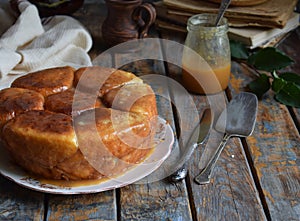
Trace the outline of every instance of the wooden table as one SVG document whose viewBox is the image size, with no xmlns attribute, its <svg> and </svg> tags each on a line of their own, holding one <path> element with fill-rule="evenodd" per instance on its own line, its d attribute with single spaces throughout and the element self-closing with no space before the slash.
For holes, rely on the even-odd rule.
<svg viewBox="0 0 300 221">
<path fill-rule="evenodd" d="M 209 156 L 209 151 L 216 147 L 220 135 L 216 131 L 212 131 L 213 140 L 204 147 L 200 146 L 189 161 L 189 173 L 187 178 L 181 182 L 173 184 L 165 180 L 161 180 L 153 183 L 140 185 L 133 184 L 121 188 L 99 193 L 76 195 L 54 195 L 33 191 L 22 187 L 0 176 L 0 220 L 179 220 L 299 220 L 300 214 L 300 171 L 299 166 L 300 144 L 299 133 L 300 109 L 292 108 L 280 104 L 274 100 L 272 92 L 268 92 L 259 103 L 257 121 L 253 135 L 244 139 L 232 138 L 223 151 L 214 171 L 211 183 L 207 185 L 198 185 L 194 183 L 193 177 L 200 172 L 199 163 L 205 161 L 204 153 Z M 106 15 L 105 6 L 100 2 L 87 1 L 83 7 L 73 15 L 84 24 L 90 32 L 95 42 L 90 54 L 93 59 L 106 48 L 101 39 L 101 25 Z M 159 61 L 136 61 L 122 67 L 139 75 L 144 74 L 158 74 L 178 79 L 181 70 L 173 65 Z M 245 86 L 255 77 L 247 67 L 232 61 L 232 73 L 229 87 L 225 92 L 211 97 L 212 100 L 221 97 L 229 100 L 233 95 L 245 90 Z M 291 68 L 295 72 L 300 73 L 299 45 L 300 35 L 300 27 L 289 35 L 278 47 L 297 61 Z M 161 99 L 159 103 L 159 114 L 170 123 L 174 131 L 175 136 L 179 136 L 178 122 L 170 101 Z M 200 112 L 207 103 L 208 97 L 192 95 L 194 101 Z M 152 31 L 151 37 L 160 37 L 179 41 L 179 36 Z M 116 55 L 113 61 L 117 64 L 123 60 Z M 177 148 L 180 144 L 176 141 L 173 148 Z M 160 56 L 164 55 L 163 47 Z"/>
</svg>

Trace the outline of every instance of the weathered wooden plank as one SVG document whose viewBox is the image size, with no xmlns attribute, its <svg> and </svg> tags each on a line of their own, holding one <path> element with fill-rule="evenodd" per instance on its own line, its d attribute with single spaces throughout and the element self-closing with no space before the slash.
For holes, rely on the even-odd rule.
<svg viewBox="0 0 300 221">
<path fill-rule="evenodd" d="M 296 73 L 300 75 L 300 63 L 299 48 L 300 47 L 296 46 L 300 40 L 300 27 L 297 28 L 297 29 L 290 33 L 288 37 L 280 44 L 279 44 L 278 48 L 284 52 L 288 55 L 294 60 L 294 64 L 284 70 Z M 291 111 L 293 112 L 294 118 L 295 123 L 298 129 L 299 132 L 300 128 L 300 108 L 292 108 Z"/>
<path fill-rule="evenodd" d="M 298 129 L 299 132 L 300 130 L 300 108 L 293 108 L 293 112 L 295 117 L 294 122 L 295 120 L 295 124 Z"/>
<path fill-rule="evenodd" d="M 187 190 L 184 182 L 181 182 L 175 185 L 164 179 L 159 181 L 142 184 L 134 184 L 120 189 L 121 220 L 168 220 L 166 219 L 175 220 L 192 220 Z M 172 111 L 170 102 L 166 100 L 158 101 L 159 105 L 159 112 L 160 116 L 167 120 L 175 131 Z M 178 143 L 174 143 L 173 150 L 174 151 L 178 150 Z"/>
<path fill-rule="evenodd" d="M 154 184 L 136 185 L 131 185 L 129 190 L 127 187 L 120 190 L 120 209 L 121 219 L 127 220 L 128 219 L 132 220 L 138 217 L 139 221 L 142 215 L 147 221 L 153 217 L 153 211 L 156 211 L 157 217 L 166 218 L 173 216 L 176 217 L 181 217 L 185 220 L 191 219 L 187 194 L 186 190 L 182 192 L 178 193 L 178 187 L 161 181 Z M 79 210 L 72 210 L 73 198 L 67 199 L 65 197 L 57 199 L 57 196 L 49 196 L 49 204 L 47 216 L 49 220 L 55 220 L 55 219 L 79 217 L 79 219 L 88 218 L 89 211 L 83 213 Z M 151 73 L 161 74 L 161 70 L 157 68 L 157 61 L 135 61 L 134 65 L 130 64 L 124 66 L 121 68 L 133 72 L 140 76 L 150 72 L 146 67 L 150 65 L 155 68 L 151 68 Z M 163 98 L 158 97 L 158 100 L 163 100 L 159 103 L 165 102 L 168 104 L 159 107 L 167 109 L 159 112 L 163 113 L 163 117 L 174 127 L 172 108 L 169 101 Z M 80 205 L 86 207 L 87 199 L 85 198 L 76 198 L 76 202 Z M 166 198 L 170 197 L 176 199 L 172 205 L 167 201 L 162 200 L 162 197 Z M 149 205 L 159 204 L 161 209 L 162 210 L 155 210 Z M 156 88 L 155 91 L 161 91 L 162 94 L 167 94 L 166 88 L 161 88 L 163 89 Z M 158 192 L 162 194 L 152 194 L 155 197 L 151 197 L 151 193 L 149 195 L 148 186 L 150 186 L 153 193 Z M 140 199 L 135 194 L 142 196 L 145 203 L 141 204 Z M 125 57 L 123 55 L 116 55 L 116 61 Z M 169 211 L 163 217 L 162 214 L 164 210 Z M 179 187 L 185 188 L 184 184 L 180 184 Z M 125 56 L 128 58 L 129 55 Z"/>
<path fill-rule="evenodd" d="M 252 177 L 247 162 L 240 139 L 238 138 L 234 138 L 230 139 L 219 159 L 212 175 L 211 183 L 206 185 L 196 185 L 193 180 L 194 178 L 206 164 L 222 138 L 222 134 L 218 133 L 213 129 L 205 146 L 200 146 L 194 155 L 193 160 L 190 165 L 190 171 L 189 182 L 191 186 L 192 195 L 198 220 L 205 220 L 211 218 L 215 220 L 223 220 L 226 216 L 226 220 L 266 220 L 265 215 Z"/>
<path fill-rule="evenodd" d="M 0 177 L 0 220 L 31 220 L 40 221 L 44 220 L 44 194 L 27 189 L 16 184 L 12 182 L 1 176 Z"/>
<path fill-rule="evenodd" d="M 174 220 L 192 220 L 187 190 L 184 182 L 181 182 L 176 185 L 172 184 L 166 180 L 161 180 L 155 182 L 143 184 L 134 184 L 120 189 L 120 202 L 121 220 L 165 220 L 169 219 Z M 168 118 L 165 118 L 170 122 Z M 174 126 L 172 122 L 173 128 Z"/>
<path fill-rule="evenodd" d="M 159 180 L 159 181 L 142 184 L 135 184 L 124 187 L 120 189 L 120 216 L 121 220 L 188 220 L 192 219 L 189 203 L 188 195 L 186 187 L 183 182 L 176 185 L 170 183 L 165 180 Z M 171 125 L 176 137 L 176 132 L 168 87 L 155 84 L 151 84 L 157 95 L 158 109 L 159 115 L 166 120 Z M 140 76 L 151 74 L 154 79 L 155 77 L 153 74 L 165 75 L 165 71 L 162 62 L 158 60 L 146 60 L 142 61 L 136 61 L 121 68 L 131 71 Z M 144 52 L 150 57 L 157 57 L 157 50 L 153 49 L 159 47 L 159 41 L 157 41 L 157 45 L 149 45 L 150 48 Z M 121 63 L 126 63 L 126 55 L 116 55 L 116 66 Z M 179 150 L 177 141 L 173 146 L 173 151 Z M 140 58 L 135 54 L 130 54 L 131 59 Z M 161 59 L 161 54 L 158 54 L 159 59 Z"/>
<path fill-rule="evenodd" d="M 269 215 L 272 220 L 298 220 L 300 213 L 299 186 L 300 182 L 299 178 L 300 172 L 298 159 L 300 154 L 299 143 L 300 138 L 299 133 L 293 121 L 286 106 L 280 104 L 272 98 L 274 95 L 270 90 L 259 103 L 257 121 L 255 129 L 252 136 L 246 139 L 247 144 L 252 160 L 253 165 L 263 192 L 263 198 L 262 200 L 266 202 Z M 245 86 L 253 79 L 253 74 L 244 67 L 234 63 L 233 74 L 231 82 L 231 92 L 236 93 L 241 90 L 245 90 Z"/>
<path fill-rule="evenodd" d="M 190 168 L 190 179 L 195 207 L 198 220 L 206 220 L 210 219 L 217 220 L 264 220 L 266 219 L 255 188 L 253 181 L 246 164 L 245 159 L 240 146 L 241 146 L 239 139 L 235 138 L 230 140 L 220 158 L 213 172 L 211 182 L 210 184 L 199 186 L 193 183 L 193 177 L 198 174 L 200 170 L 194 168 L 197 168 L 197 163 L 192 164 Z M 193 162 L 199 161 L 201 154 L 200 150 L 194 157 Z"/>
<path fill-rule="evenodd" d="M 223 136 L 214 130 L 212 130 L 205 147 L 201 146 L 195 152 L 189 166 L 188 188 L 193 202 L 192 206 L 194 217 L 198 220 L 206 220 L 210 219 L 217 220 L 265 220 L 266 218 L 249 168 L 247 162 L 240 139 L 235 138 L 230 141 L 223 152 L 213 173 L 213 178 L 211 184 L 200 186 L 194 183 L 193 179 L 200 171 L 208 161 Z M 215 122 L 224 107 L 225 98 L 223 93 L 206 97 L 206 101 L 204 104 L 203 96 L 194 95 L 194 101 L 199 109 L 202 105 L 210 105 L 214 112 L 215 116 Z M 169 75 L 176 78 L 180 82 L 180 77 L 181 69 L 173 65 L 168 65 Z"/>
<path fill-rule="evenodd" d="M 115 190 L 108 191 L 94 194 L 86 194 L 66 196 L 64 195 L 49 195 L 47 215 L 47 221 L 66 220 L 82 221 L 89 220 L 117 220 L 116 199 Z"/>
<path fill-rule="evenodd" d="M 288 165 L 275 165 L 269 166 L 266 164 L 261 163 L 258 167 L 260 169 L 259 174 L 260 178 L 262 187 L 269 187 L 263 189 L 270 212 L 272 220 L 299 220 L 300 215 L 299 210 L 299 202 L 300 194 L 299 196 L 300 187 L 299 170 L 299 166 Z"/>
<path fill-rule="evenodd" d="M 47 212 L 47 220 L 117 220 L 116 194 L 114 189 L 110 191 L 103 192 L 96 194 L 88 194 L 67 196 L 59 195 L 48 195 Z M 93 46 L 89 54 L 93 60 L 106 49 L 101 37 L 101 25 L 105 18 L 106 14 L 106 8 L 103 1 L 87 1 L 80 10 L 72 15 L 83 24 L 91 34 L 93 41 Z"/>
<path fill-rule="evenodd" d="M 189 209 L 189 204 L 186 196 L 187 194 L 185 186 L 180 183 L 176 185 L 159 181 L 160 182 L 151 183 L 147 185 L 133 185 L 127 186 L 121 189 L 121 220 L 142 220 L 146 221 L 151 220 L 192 220 L 191 215 Z"/>
</svg>

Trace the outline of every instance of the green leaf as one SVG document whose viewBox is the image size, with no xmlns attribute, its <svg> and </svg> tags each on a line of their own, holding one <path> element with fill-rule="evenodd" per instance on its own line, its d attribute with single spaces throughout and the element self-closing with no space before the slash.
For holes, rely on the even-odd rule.
<svg viewBox="0 0 300 221">
<path fill-rule="evenodd" d="M 240 42 L 232 40 L 230 40 L 230 44 L 231 56 L 232 58 L 241 59 L 248 59 L 249 55 L 249 53 L 246 47 Z"/>
<path fill-rule="evenodd" d="M 283 73 L 278 76 L 288 82 L 293 82 L 297 85 L 300 86 L 300 75 L 296 74 L 297 73 L 285 72 L 287 73 Z"/>
<path fill-rule="evenodd" d="M 261 98 L 263 95 L 265 93 L 270 89 L 271 85 L 269 79 L 269 77 L 265 74 L 261 74 L 260 77 L 250 83 L 248 86 L 251 91 L 256 94 L 258 98 Z"/>
<path fill-rule="evenodd" d="M 267 48 L 262 49 L 251 55 L 248 59 L 248 63 L 252 65 L 256 68 L 260 70 L 262 70 L 270 72 L 281 69 L 290 65 L 294 62 L 293 60 L 282 52 L 275 48 L 271 47 L 267 47 Z"/>
<path fill-rule="evenodd" d="M 294 107 L 299 108 L 300 106 L 300 86 L 297 85 L 293 82 L 287 82 L 279 92 L 275 95 L 275 99 L 276 99 L 283 104 Z"/>
<path fill-rule="evenodd" d="M 283 88 L 287 83 L 284 79 L 280 78 L 274 78 L 273 82 L 272 83 L 272 90 L 276 93 L 280 92 L 279 91 L 283 89 Z"/>
</svg>

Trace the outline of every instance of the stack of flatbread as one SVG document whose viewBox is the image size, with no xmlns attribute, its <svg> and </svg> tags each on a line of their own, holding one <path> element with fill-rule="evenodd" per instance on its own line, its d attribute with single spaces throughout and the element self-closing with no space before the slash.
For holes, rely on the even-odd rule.
<svg viewBox="0 0 300 221">
<path fill-rule="evenodd" d="M 225 17 L 227 17 L 229 21 L 230 26 L 240 27 L 251 26 L 258 26 L 276 28 L 283 28 L 288 20 L 291 16 L 297 3 L 297 0 L 256 0 L 252 1 L 246 0 L 232 0 L 231 4 L 225 13 Z M 220 5 L 221 0 L 209 0 L 211 1 L 203 0 L 163 0 L 163 4 L 168 8 L 168 14 L 173 15 L 177 15 L 184 16 L 188 17 L 195 14 L 204 13 L 217 13 Z"/>
<path fill-rule="evenodd" d="M 265 2 L 269 0 L 231 0 L 231 1 L 230 5 L 235 6 L 251 6 L 260 4 Z M 221 3 L 223 1 L 221 0 L 208 0 L 208 1 L 217 3 Z"/>
</svg>

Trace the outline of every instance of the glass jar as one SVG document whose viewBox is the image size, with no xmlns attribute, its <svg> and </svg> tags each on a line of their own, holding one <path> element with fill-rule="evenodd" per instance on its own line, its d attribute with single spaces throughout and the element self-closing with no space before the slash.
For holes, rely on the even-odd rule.
<svg viewBox="0 0 300 221">
<path fill-rule="evenodd" d="M 182 77 L 183 83 L 187 90 L 199 94 L 214 94 L 223 91 L 228 86 L 231 66 L 231 58 L 229 40 L 227 35 L 228 27 L 227 18 L 222 18 L 218 26 L 215 26 L 216 16 L 215 14 L 198 14 L 189 18 L 187 25 L 188 32 L 185 43 L 185 47 L 183 52 L 182 65 L 183 70 Z"/>
</svg>

